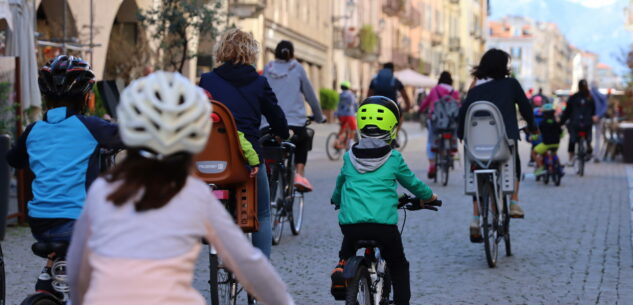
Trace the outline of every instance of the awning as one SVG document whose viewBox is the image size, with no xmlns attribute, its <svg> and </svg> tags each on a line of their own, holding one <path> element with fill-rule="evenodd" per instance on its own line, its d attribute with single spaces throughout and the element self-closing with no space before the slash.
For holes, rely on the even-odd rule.
<svg viewBox="0 0 633 305">
<path fill-rule="evenodd" d="M 394 73 L 397 78 L 406 86 L 410 86 L 424 88 L 431 88 L 437 85 L 437 81 L 429 77 L 410 69 L 404 69 Z"/>
</svg>

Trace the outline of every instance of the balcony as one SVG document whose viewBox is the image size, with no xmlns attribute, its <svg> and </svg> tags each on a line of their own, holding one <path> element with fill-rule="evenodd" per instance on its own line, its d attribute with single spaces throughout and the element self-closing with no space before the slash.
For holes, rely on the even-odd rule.
<svg viewBox="0 0 633 305">
<path fill-rule="evenodd" d="M 354 27 L 348 27 L 344 29 L 339 29 L 334 40 L 334 48 L 344 49 L 345 55 L 365 61 L 370 62 L 378 60 L 380 45 L 380 40 L 378 36 L 370 25 L 365 25 L 360 30 Z"/>
<path fill-rule="evenodd" d="M 252 18 L 256 17 L 265 9 L 267 0 L 230 0 L 229 5 L 229 11 L 232 15 L 237 17 L 241 19 L 248 18 Z"/>
<path fill-rule="evenodd" d="M 413 7 L 409 7 L 409 8 L 401 12 L 400 17 L 400 21 L 404 24 L 414 28 L 420 26 L 421 24 L 421 12 Z"/>
<path fill-rule="evenodd" d="M 449 38 L 449 51 L 452 52 L 459 52 L 461 49 L 461 42 L 459 37 L 453 37 Z"/>
<path fill-rule="evenodd" d="M 441 45 L 443 40 L 443 36 L 441 32 L 436 31 L 432 33 L 431 38 L 431 44 L 433 47 Z"/>
<path fill-rule="evenodd" d="M 389 16 L 396 16 L 400 14 L 404 9 L 406 2 L 406 0 L 385 0 L 382 7 L 383 13 L 384 13 Z"/>
<path fill-rule="evenodd" d="M 409 57 L 406 51 L 402 49 L 398 48 L 393 48 L 392 51 L 392 61 L 394 65 L 395 65 L 397 69 L 400 69 L 409 67 Z"/>
</svg>

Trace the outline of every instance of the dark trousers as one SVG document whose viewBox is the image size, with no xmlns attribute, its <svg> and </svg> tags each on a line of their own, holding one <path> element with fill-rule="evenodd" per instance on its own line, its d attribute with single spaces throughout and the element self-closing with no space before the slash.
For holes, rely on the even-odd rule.
<svg viewBox="0 0 633 305">
<path fill-rule="evenodd" d="M 356 250 L 355 245 L 358 240 L 374 240 L 380 244 L 381 255 L 385 260 L 389 269 L 393 287 L 395 304 L 400 305 L 408 305 L 410 300 L 410 283 L 409 264 L 405 256 L 400 234 L 396 225 L 388 225 L 380 224 L 365 223 L 361 224 L 341 225 L 341 230 L 344 236 L 339 254 L 340 258 L 346 260 L 355 255 Z"/>
<path fill-rule="evenodd" d="M 289 126 L 289 129 L 297 136 L 293 138 L 293 143 L 296 146 L 295 151 L 295 164 L 306 164 L 307 160 L 308 151 L 310 147 L 311 143 L 310 144 L 311 139 L 309 137 L 306 132 L 306 127 Z"/>
</svg>

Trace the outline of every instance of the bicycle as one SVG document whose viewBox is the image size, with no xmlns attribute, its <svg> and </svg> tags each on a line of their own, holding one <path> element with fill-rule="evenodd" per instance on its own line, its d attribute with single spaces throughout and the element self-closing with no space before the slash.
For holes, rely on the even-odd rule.
<svg viewBox="0 0 633 305">
<path fill-rule="evenodd" d="M 337 300 L 345 300 L 345 305 L 377 305 L 390 304 L 391 284 L 391 280 L 388 268 L 385 261 L 380 254 L 380 245 L 377 241 L 371 240 L 361 240 L 356 243 L 356 250 L 364 249 L 364 256 L 355 256 L 348 259 L 343 272 L 343 276 L 346 280 L 348 284 L 344 295 L 335 296 Z M 442 206 L 442 201 L 438 200 L 421 205 L 419 199 L 405 195 L 399 199 L 398 208 L 405 210 L 403 224 L 399 234 L 402 234 L 406 220 L 406 211 L 411 210 L 428 209 L 437 211 L 437 207 Z"/>
<path fill-rule="evenodd" d="M 326 140 L 326 153 L 328 157 L 331 161 L 335 161 L 340 159 L 344 152 L 350 149 L 353 144 L 359 142 L 359 133 L 355 131 L 350 129 L 349 127 L 345 127 L 342 131 L 337 132 L 333 132 L 329 134 Z M 349 137 L 349 133 L 353 133 L 353 137 Z"/>
<path fill-rule="evenodd" d="M 587 131 L 578 131 L 577 134 L 576 149 L 574 166 L 575 164 L 577 174 L 582 177 L 584 176 L 585 166 L 585 162 L 591 160 L 591 155 L 588 151 L 589 142 L 588 135 Z"/>
<path fill-rule="evenodd" d="M 238 300 L 243 300 L 245 289 L 239 283 L 235 274 L 226 267 L 217 253 L 216 249 L 205 241 L 202 242 L 209 245 L 209 253 L 208 251 L 210 277 L 208 282 L 210 287 L 210 297 L 212 305 L 234 305 L 238 304 Z M 218 190 L 215 185 L 210 184 L 213 194 L 229 211 L 233 211 L 232 207 L 235 203 L 231 199 L 231 195 L 229 190 Z M 257 304 L 256 300 L 247 293 L 245 297 L 248 305 Z M 246 233 L 247 237 L 252 240 L 252 233 Z"/>
<path fill-rule="evenodd" d="M 405 129 L 404 128 L 400 128 L 396 136 L 396 140 L 398 144 L 399 145 L 395 148 L 399 151 L 402 152 L 405 148 L 408 142 L 408 135 Z"/>
<path fill-rule="evenodd" d="M 564 176 L 563 170 L 563 166 L 554 150 L 548 150 L 543 157 L 544 164 L 546 171 L 542 176 L 543 183 L 547 185 L 551 179 L 556 186 L 560 186 L 561 181 L 563 174 Z"/>
<path fill-rule="evenodd" d="M 456 145 L 452 145 L 453 138 L 454 136 L 452 130 L 447 132 L 439 132 L 437 135 L 437 141 L 436 139 L 437 146 L 433 150 L 435 153 L 435 162 L 437 169 L 437 173 L 434 178 L 434 182 L 437 183 L 438 181 L 438 177 L 443 186 L 446 186 L 448 182 L 449 174 L 450 169 L 454 167 L 454 163 L 452 155 L 453 153 L 457 152 Z"/>
<path fill-rule="evenodd" d="M 67 303 L 69 299 L 70 286 L 67 281 L 66 264 L 65 258 L 69 243 L 67 242 L 37 242 L 32 245 L 32 250 L 35 255 L 47 259 L 52 256 L 54 257 L 53 264 L 51 268 L 52 288 L 63 297 L 60 298 L 48 292 L 39 291 L 29 296 L 21 302 L 21 305 L 62 305 Z"/>
</svg>

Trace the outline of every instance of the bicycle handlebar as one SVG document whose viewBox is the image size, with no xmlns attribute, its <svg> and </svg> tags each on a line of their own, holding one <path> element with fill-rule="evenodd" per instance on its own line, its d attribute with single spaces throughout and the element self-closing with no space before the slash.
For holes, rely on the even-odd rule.
<svg viewBox="0 0 633 305">
<path fill-rule="evenodd" d="M 442 201 L 438 199 L 430 202 L 422 202 L 418 197 L 413 197 L 407 194 L 403 194 L 399 199 L 398 208 L 400 209 L 404 209 L 412 211 L 423 209 L 433 210 L 434 211 L 438 211 L 438 207 L 442 207 Z"/>
</svg>

